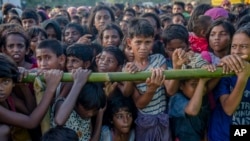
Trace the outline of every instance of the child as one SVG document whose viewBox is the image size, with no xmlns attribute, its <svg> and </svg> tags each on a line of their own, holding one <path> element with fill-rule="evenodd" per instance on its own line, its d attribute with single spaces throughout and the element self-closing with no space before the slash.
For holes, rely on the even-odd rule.
<svg viewBox="0 0 250 141">
<path fill-rule="evenodd" d="M 41 140 L 42 141 L 79 141 L 78 137 L 75 131 L 71 129 L 64 127 L 56 126 L 58 127 L 52 128 L 44 134 Z"/>
<path fill-rule="evenodd" d="M 23 67 L 27 69 L 31 69 L 36 67 L 36 62 L 32 62 L 29 55 L 30 51 L 29 46 L 30 45 L 28 37 L 22 32 L 20 31 L 12 31 L 14 32 L 9 32 L 4 35 L 1 39 L 1 43 L 0 43 L 3 48 L 2 52 L 6 54 L 9 56 L 16 62 L 19 67 Z"/>
<path fill-rule="evenodd" d="M 208 101 L 206 93 L 206 84 L 208 80 L 207 78 L 201 79 L 203 78 L 199 79 L 193 79 L 181 80 L 180 85 L 180 91 L 170 98 L 169 105 L 169 114 L 172 125 L 173 132 L 176 140 L 185 141 L 199 141 L 204 140 L 205 136 L 205 132 L 207 127 L 209 114 L 209 108 Z"/>
<path fill-rule="evenodd" d="M 135 106 L 131 98 L 124 97 L 120 91 L 117 91 L 119 92 L 115 94 L 118 95 L 114 97 L 109 101 L 107 103 L 107 108 L 105 112 L 106 117 L 104 116 L 108 121 L 107 120 L 107 125 L 102 126 L 101 138 L 100 136 L 100 141 L 115 141 L 119 140 L 134 141 L 135 139 L 135 133 L 133 128 L 134 122 L 135 117 L 136 119 L 136 113 Z"/>
<path fill-rule="evenodd" d="M 248 105 L 250 104 L 249 93 L 250 83 L 249 79 L 250 73 L 250 62 L 249 64 L 250 58 L 250 50 L 249 46 L 250 42 L 250 34 L 249 25 L 237 30 L 232 38 L 231 55 L 226 56 L 221 59 L 224 68 L 230 68 L 228 72 L 228 70 L 223 71 L 226 73 L 233 70 L 236 74 L 236 76 L 226 77 L 221 78 L 220 82 L 214 90 L 214 97 L 216 102 L 216 106 L 212 114 L 210 122 L 208 131 L 208 135 L 209 141 L 229 141 L 230 133 L 230 125 L 250 125 L 249 116 L 248 114 L 250 109 Z M 240 58 L 244 56 L 244 60 Z"/>
<path fill-rule="evenodd" d="M 193 32 L 189 33 L 189 41 L 191 50 L 195 52 L 200 53 L 203 51 L 208 51 L 208 43 L 206 37 L 206 33 L 208 28 L 212 22 L 211 18 L 208 16 L 200 16 L 194 23 Z"/>
<path fill-rule="evenodd" d="M 99 5 L 94 7 L 93 7 L 91 11 L 89 19 L 88 28 L 94 38 L 95 39 L 99 32 L 108 24 L 112 22 L 115 22 L 115 17 L 113 11 L 107 6 L 103 5 Z"/>
<path fill-rule="evenodd" d="M 172 23 L 175 24 L 179 24 L 185 26 L 186 26 L 186 20 L 183 14 L 181 13 L 176 13 L 172 15 Z"/>
<path fill-rule="evenodd" d="M 50 20 L 47 20 L 42 23 L 41 24 L 42 27 L 46 32 L 48 36 L 48 39 L 55 39 L 61 41 L 62 37 L 62 31 L 59 24 L 54 20 L 52 19 L 48 19 Z"/>
<path fill-rule="evenodd" d="M 77 44 L 77 43 L 70 46 L 66 49 L 66 68 L 68 72 L 70 72 L 74 69 L 81 68 L 86 69 L 90 69 L 93 59 L 93 49 L 91 45 Z"/>
<path fill-rule="evenodd" d="M 29 28 L 27 31 L 28 37 L 29 35 L 30 43 L 30 48 L 33 54 L 34 60 L 35 58 L 35 50 L 39 43 L 44 40 L 48 38 L 47 34 L 45 30 L 38 26 L 36 26 Z"/>
<path fill-rule="evenodd" d="M 136 141 L 155 140 L 160 140 L 171 141 L 171 135 L 168 122 L 169 122 L 167 111 L 167 95 L 165 91 L 165 87 L 167 89 L 167 93 L 171 93 L 171 89 L 174 88 L 169 81 L 164 81 L 164 77 L 162 73 L 162 69 L 166 69 L 166 64 L 165 59 L 162 55 L 158 54 L 150 55 L 150 51 L 152 50 L 154 39 L 154 29 L 150 23 L 145 19 L 139 19 L 137 18 L 130 21 L 128 33 L 127 45 L 131 47 L 133 51 L 134 55 L 134 60 L 133 62 L 138 69 L 144 71 L 148 71 L 153 69 L 151 77 L 147 79 L 145 83 L 139 82 L 135 83 L 129 88 L 123 88 L 126 89 L 132 89 L 133 91 L 132 97 L 138 110 L 138 116 L 135 120 L 136 126 Z M 130 71 L 126 66 L 124 71 Z M 155 69 L 160 67 L 161 69 Z"/>
<path fill-rule="evenodd" d="M 62 71 L 56 70 L 52 70 L 45 72 L 44 73 L 44 77 L 46 82 L 46 86 L 47 86 L 45 90 L 44 95 L 41 99 L 41 101 L 30 115 L 28 116 L 21 113 L 17 113 L 16 111 L 16 107 L 15 102 L 12 98 L 12 90 L 16 83 L 18 79 L 19 75 L 18 69 L 13 60 L 9 57 L 3 54 L 0 54 L 0 62 L 1 66 L 0 71 L 0 89 L 1 93 L 0 102 L 1 103 L 0 110 L 0 117 L 1 127 L 4 125 L 9 125 L 8 128 L 11 128 L 11 126 L 15 126 L 25 128 L 31 129 L 37 127 L 37 126 L 41 121 L 49 107 L 50 104 L 54 96 L 54 92 L 56 91 L 57 86 L 59 83 L 63 74 Z M 5 130 L 1 130 L 1 137 L 2 135 L 2 131 L 4 131 Z M 10 135 L 8 134 L 4 133 L 6 134 L 4 135 Z M 10 137 L 5 137 L 8 138 Z"/>
<path fill-rule="evenodd" d="M 83 28 L 80 24 L 74 23 L 71 23 L 67 24 L 63 33 L 63 39 L 64 43 L 68 45 L 68 46 L 74 44 L 72 43 L 76 43 L 80 38 L 82 36 L 88 32 L 86 30 L 85 32 Z"/>
<path fill-rule="evenodd" d="M 230 53 L 230 50 L 232 38 L 235 31 L 234 26 L 230 23 L 226 21 L 222 20 L 217 20 L 212 23 L 208 30 L 206 37 L 209 44 L 209 49 L 212 53 L 207 54 L 209 55 L 205 55 L 209 57 L 202 57 L 205 59 L 210 63 L 217 65 L 219 61 L 220 58 L 222 58 Z M 205 52 L 201 53 L 204 54 L 204 53 Z"/>
<path fill-rule="evenodd" d="M 22 23 L 23 28 L 26 30 L 31 27 L 37 25 L 39 25 L 39 19 L 38 15 L 35 10 L 29 9 L 25 9 L 22 13 L 21 17 Z"/>
<path fill-rule="evenodd" d="M 102 121 L 101 120 L 104 111 L 101 108 L 105 107 L 106 98 L 102 88 L 100 85 L 92 83 L 86 83 L 88 77 L 91 71 L 78 68 L 77 70 L 71 71 L 74 79 L 74 83 L 70 92 L 66 98 L 62 97 L 58 97 L 53 107 L 55 117 L 54 121 L 56 125 L 63 126 L 73 129 L 78 135 L 80 141 L 84 141 L 95 140 L 100 133 Z M 96 123 L 94 130 L 91 124 L 91 117 L 95 116 L 98 112 Z"/>
<path fill-rule="evenodd" d="M 111 24 L 107 24 L 104 28 L 99 34 L 99 37 L 101 41 L 101 45 L 104 47 L 113 46 L 119 47 L 123 39 L 123 34 L 119 26 L 115 25 L 117 24 L 109 23 Z"/>
<path fill-rule="evenodd" d="M 35 51 L 37 61 L 38 69 L 39 70 L 42 72 L 44 72 L 55 69 L 63 70 L 65 65 L 65 57 L 64 52 L 62 46 L 60 42 L 56 40 L 47 39 L 43 41 L 37 46 L 37 47 Z M 46 87 L 44 85 L 41 81 L 41 80 L 37 78 L 34 83 L 35 97 L 36 95 L 36 102 L 39 103 Z M 45 133 L 50 127 L 50 118 L 49 114 L 50 112 L 48 110 L 47 114 L 41 123 L 41 127 L 42 133 Z M 54 98 L 58 97 L 58 96 L 62 90 L 63 92 L 63 83 L 60 83 L 57 88 L 56 93 Z"/>
</svg>

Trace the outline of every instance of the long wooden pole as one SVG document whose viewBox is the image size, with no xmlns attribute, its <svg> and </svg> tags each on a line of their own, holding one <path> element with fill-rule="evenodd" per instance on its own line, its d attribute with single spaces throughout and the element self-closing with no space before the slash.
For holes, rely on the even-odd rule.
<svg viewBox="0 0 250 141">
<path fill-rule="evenodd" d="M 151 76 L 151 72 L 149 71 L 147 72 L 138 72 L 134 74 L 123 72 L 102 73 L 91 73 L 91 74 L 88 79 L 88 82 L 100 82 L 111 81 L 115 82 L 126 81 L 143 81 L 147 78 Z M 234 75 L 234 73 L 224 74 L 222 72 L 222 68 L 216 68 L 218 69 L 214 72 L 208 72 L 207 70 L 203 69 L 195 69 L 175 70 L 168 70 L 164 71 L 164 72 L 166 79 L 181 79 L 186 78 L 184 79 L 195 78 L 210 78 L 223 77 L 230 76 Z M 35 73 L 30 73 L 22 82 L 28 83 L 29 82 L 33 82 L 37 76 Z M 61 81 L 64 82 L 69 82 L 73 81 L 72 75 L 69 73 L 64 73 L 63 77 Z M 39 76 L 43 80 L 44 82 L 44 80 L 43 76 Z"/>
</svg>

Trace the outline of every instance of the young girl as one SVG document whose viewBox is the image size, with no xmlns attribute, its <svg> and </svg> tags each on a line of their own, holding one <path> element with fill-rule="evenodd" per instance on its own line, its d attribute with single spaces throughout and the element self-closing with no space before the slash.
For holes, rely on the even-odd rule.
<svg viewBox="0 0 250 141">
<path fill-rule="evenodd" d="M 39 43 L 44 40 L 48 38 L 46 31 L 38 26 L 36 26 L 29 28 L 27 31 L 27 33 L 30 39 L 30 48 L 32 52 L 34 59 L 36 55 L 35 54 L 35 50 Z"/>
<path fill-rule="evenodd" d="M 90 15 L 89 19 L 88 28 L 94 38 L 95 39 L 96 39 L 99 32 L 108 24 L 115 21 L 115 17 L 113 11 L 107 6 L 103 5 L 100 5 L 93 7 L 91 12 Z"/>
<path fill-rule="evenodd" d="M 48 38 L 49 39 L 55 39 L 61 41 L 62 37 L 62 32 L 60 26 L 55 20 L 51 19 L 47 20 L 46 20 L 42 23 L 41 24 L 42 28 L 46 31 Z"/>
<path fill-rule="evenodd" d="M 14 126 L 31 129 L 37 127 L 40 123 L 43 117 L 47 111 L 52 100 L 57 87 L 61 79 L 63 72 L 58 70 L 51 70 L 44 73 L 44 77 L 46 82 L 46 89 L 41 101 L 29 116 L 18 112 L 17 114 L 16 110 L 17 106 L 16 108 L 15 102 L 12 97 L 13 95 L 13 87 L 15 87 L 15 83 L 17 82 L 19 75 L 18 69 L 14 62 L 10 57 L 3 54 L 0 54 L 0 62 L 1 66 L 0 71 L 0 114 L 1 130 L 4 126 L 5 130 L 0 131 L 1 135 L 0 136 L 3 137 L 3 136 L 8 140 L 10 134 L 9 129 L 13 126 Z M 2 141 L 5 138 L 1 138 Z"/>
<path fill-rule="evenodd" d="M 113 46 L 120 47 L 120 45 L 123 39 L 123 34 L 120 28 L 120 27 L 113 23 L 109 23 L 111 24 L 107 24 L 101 32 L 100 31 L 99 37 L 101 41 L 101 45 L 104 47 Z"/>
<path fill-rule="evenodd" d="M 250 109 L 248 105 L 250 100 L 249 93 L 250 83 L 249 79 L 250 73 L 250 50 L 249 46 L 250 42 L 250 34 L 249 25 L 237 30 L 232 39 L 232 45 L 230 50 L 231 54 L 222 58 L 221 61 L 224 68 L 230 68 L 229 71 L 227 69 L 223 71 L 226 73 L 230 71 L 234 71 L 237 76 L 225 77 L 221 78 L 219 83 L 214 90 L 214 97 L 216 102 L 216 106 L 212 114 L 209 126 L 208 133 L 209 141 L 229 141 L 230 135 L 230 125 L 250 125 L 249 114 Z M 244 56 L 244 60 L 242 59 Z"/>
<path fill-rule="evenodd" d="M 206 37 L 209 44 L 209 51 L 213 53 L 210 53 L 202 52 L 202 56 L 204 56 L 203 58 L 207 60 L 210 63 L 217 65 L 220 59 L 221 58 L 229 54 L 230 52 L 231 43 L 233 35 L 235 31 L 234 26 L 230 23 L 226 21 L 222 20 L 217 20 L 212 23 L 208 30 Z"/>
<path fill-rule="evenodd" d="M 4 35 L 1 39 L 1 43 L 0 43 L 3 48 L 2 52 L 9 56 L 16 62 L 19 67 L 23 67 L 27 69 L 31 69 L 36 67 L 36 63 L 31 61 L 29 54 L 30 53 L 29 44 L 30 46 L 29 41 L 26 35 L 22 32 L 18 31 L 13 31 L 15 32 L 9 32 Z"/>
<path fill-rule="evenodd" d="M 88 77 L 91 71 L 79 68 L 79 69 L 72 71 L 72 74 L 74 79 L 74 83 L 70 92 L 67 97 L 58 97 L 52 109 L 55 116 L 54 121 L 54 125 L 64 126 L 74 130 L 78 135 L 80 141 L 96 140 L 100 133 L 102 121 L 101 119 L 104 111 L 101 108 L 105 107 L 106 98 L 102 88 L 100 85 L 92 83 L 86 83 Z M 91 117 L 95 116 L 98 112 L 95 129 L 91 126 Z"/>
<path fill-rule="evenodd" d="M 107 103 L 107 108 L 105 112 L 105 119 L 108 119 L 107 124 L 102 127 L 100 141 L 116 141 L 120 140 L 133 141 L 135 140 L 135 133 L 133 127 L 134 129 L 134 120 L 136 117 L 136 113 L 134 104 L 131 98 L 124 97 L 119 90 L 118 93 L 115 95 L 118 95 L 114 97 L 109 101 Z"/>
</svg>

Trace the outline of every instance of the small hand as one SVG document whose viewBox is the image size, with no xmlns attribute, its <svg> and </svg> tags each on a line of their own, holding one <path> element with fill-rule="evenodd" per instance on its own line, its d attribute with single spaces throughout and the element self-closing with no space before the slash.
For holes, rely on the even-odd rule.
<svg viewBox="0 0 250 141">
<path fill-rule="evenodd" d="M 44 71 L 44 75 L 43 73 L 45 79 L 46 85 L 46 86 L 51 87 L 57 87 L 61 80 L 63 75 L 63 71 L 59 70 L 49 70 L 45 72 Z"/>
<path fill-rule="evenodd" d="M 84 69 L 80 68 L 73 70 L 72 71 L 72 76 L 74 80 L 74 83 L 78 83 L 82 85 L 82 86 L 87 82 L 88 78 L 91 73 L 91 70 Z"/>
<path fill-rule="evenodd" d="M 86 44 L 91 44 L 91 40 L 92 36 L 91 34 L 86 34 L 84 35 L 78 39 L 77 43 Z"/>
<path fill-rule="evenodd" d="M 124 70 L 125 72 L 134 73 L 141 71 L 133 62 L 129 62 L 125 65 Z"/>
<path fill-rule="evenodd" d="M 163 85 L 165 79 L 165 75 L 164 77 L 162 69 L 158 68 L 157 69 L 153 69 L 152 72 L 151 77 L 150 77 L 146 79 L 146 83 L 148 87 L 148 88 L 156 90 L 156 89 L 162 85 Z"/>
<path fill-rule="evenodd" d="M 26 79 L 29 73 L 29 71 L 23 67 L 18 67 L 19 72 L 20 74 L 18 80 L 20 83 L 25 77 Z"/>
<path fill-rule="evenodd" d="M 181 68 L 183 64 L 185 64 L 189 62 L 189 60 L 188 55 L 186 51 L 182 49 L 177 49 L 173 52 L 172 59 L 174 68 Z"/>
</svg>

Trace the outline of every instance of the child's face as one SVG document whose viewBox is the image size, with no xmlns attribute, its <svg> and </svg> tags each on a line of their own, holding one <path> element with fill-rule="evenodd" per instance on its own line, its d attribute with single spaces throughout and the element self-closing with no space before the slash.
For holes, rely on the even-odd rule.
<svg viewBox="0 0 250 141">
<path fill-rule="evenodd" d="M 6 39 L 6 45 L 3 50 L 3 52 L 9 56 L 18 64 L 22 62 L 23 60 L 24 62 L 25 55 L 28 54 L 29 50 L 26 48 L 25 39 L 20 35 L 16 34 L 13 34 L 9 35 Z"/>
<path fill-rule="evenodd" d="M 88 20 L 86 17 L 83 17 L 81 21 L 81 25 L 83 26 L 87 26 Z"/>
<path fill-rule="evenodd" d="M 119 68 L 117 58 L 116 60 L 115 56 L 111 53 L 105 51 L 103 52 L 102 53 L 97 63 L 97 66 L 98 72 L 114 72 L 118 71 Z"/>
<path fill-rule="evenodd" d="M 76 69 L 84 66 L 84 62 L 80 59 L 76 57 L 72 56 L 68 56 L 67 58 L 66 65 L 67 71 L 70 72 L 73 70 L 71 69 Z"/>
<path fill-rule="evenodd" d="M 108 10 L 102 9 L 104 10 L 101 10 L 97 11 L 95 16 L 94 19 L 94 25 L 98 31 L 100 31 L 108 24 L 112 22 L 111 17 L 111 16 Z"/>
<path fill-rule="evenodd" d="M 37 36 L 36 36 L 31 39 L 30 46 L 32 51 L 35 52 L 36 47 L 37 47 L 40 42 L 46 39 L 44 35 L 40 32 L 39 32 Z"/>
<path fill-rule="evenodd" d="M 35 19 L 29 18 L 31 19 L 23 19 L 22 22 L 23 27 L 26 31 L 29 27 L 30 28 L 34 26 L 38 24 L 36 23 Z"/>
<path fill-rule="evenodd" d="M 132 48 L 128 46 L 126 46 L 124 50 L 124 53 L 128 62 L 133 62 L 134 60 L 134 54 Z"/>
<path fill-rule="evenodd" d="M 235 54 L 242 56 L 243 55 L 248 55 L 247 59 L 245 60 L 250 61 L 250 40 L 249 36 L 245 35 L 247 34 L 241 33 L 236 33 L 233 37 L 231 49 L 231 53 L 232 55 Z"/>
<path fill-rule="evenodd" d="M 230 42 L 230 36 L 223 27 L 222 25 L 217 25 L 219 26 L 215 26 L 211 31 L 209 37 L 209 44 L 212 49 L 216 52 L 220 52 L 224 50 L 227 50 L 229 46 Z"/>
<path fill-rule="evenodd" d="M 138 59 L 142 58 L 143 59 L 147 58 L 150 54 L 152 50 L 154 41 L 154 37 L 149 37 L 139 36 L 135 36 L 135 37 L 127 39 L 127 45 L 131 47 L 134 54 L 135 59 L 138 58 Z"/>
<path fill-rule="evenodd" d="M 0 81 L 0 103 L 5 101 L 11 93 L 12 91 L 12 89 L 14 86 L 13 80 L 10 78 L 2 78 L 1 76 Z"/>
<path fill-rule="evenodd" d="M 36 55 L 38 68 L 44 70 L 57 69 L 61 69 L 65 61 L 64 59 L 65 59 L 63 55 L 59 56 L 58 56 L 49 49 L 45 48 L 41 49 L 36 49 Z"/>
<path fill-rule="evenodd" d="M 77 104 L 76 108 L 76 112 L 77 112 L 79 116 L 80 114 L 80 117 L 84 119 L 85 118 L 90 118 L 96 115 L 98 111 L 98 109 L 93 109 L 89 110 L 84 108 L 81 104 Z"/>
<path fill-rule="evenodd" d="M 47 27 L 46 32 L 49 40 L 50 39 L 56 39 L 57 41 L 57 34 L 55 30 L 52 26 L 48 26 L 50 27 Z"/>
<path fill-rule="evenodd" d="M 79 32 L 78 32 L 76 28 L 70 27 L 71 28 L 67 28 L 65 31 L 64 36 L 65 43 L 68 45 L 70 45 L 78 41 L 78 40 L 81 36 Z"/>
<path fill-rule="evenodd" d="M 179 5 L 173 5 L 172 12 L 173 14 L 178 13 L 182 13 L 184 9 Z"/>
<path fill-rule="evenodd" d="M 121 39 L 117 30 L 113 29 L 109 29 L 111 30 L 106 30 L 103 32 L 103 36 L 102 43 L 103 47 L 113 46 L 117 46 L 118 47 L 120 45 Z"/>
<path fill-rule="evenodd" d="M 113 115 L 113 120 L 112 118 L 114 129 L 114 130 L 118 131 L 118 133 L 126 134 L 130 132 L 131 127 L 133 120 L 132 113 L 130 112 L 128 112 L 127 108 L 123 108 L 119 109 L 119 111 Z"/>
<path fill-rule="evenodd" d="M 177 15 L 172 18 L 172 22 L 173 24 L 177 24 L 184 25 L 184 21 L 185 21 L 182 16 Z"/>
<path fill-rule="evenodd" d="M 165 52 L 170 59 L 172 58 L 172 55 L 175 50 L 180 48 L 185 50 L 186 48 L 187 50 L 188 46 L 183 40 L 178 39 L 174 39 L 172 40 L 168 43 L 167 43 L 165 48 Z"/>
<path fill-rule="evenodd" d="M 185 96 L 189 98 L 193 98 L 192 97 L 194 93 L 198 83 L 198 79 L 190 79 L 192 80 L 188 80 L 181 84 L 180 88 Z"/>
</svg>

